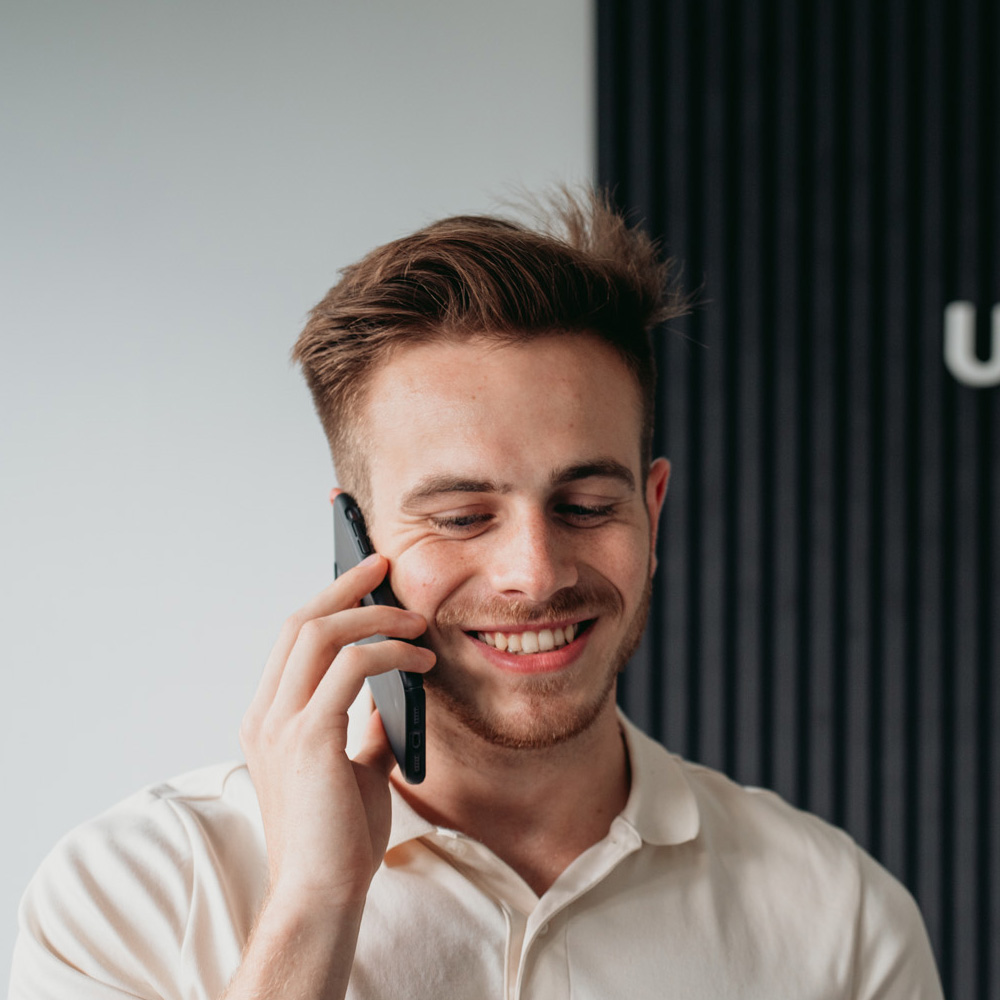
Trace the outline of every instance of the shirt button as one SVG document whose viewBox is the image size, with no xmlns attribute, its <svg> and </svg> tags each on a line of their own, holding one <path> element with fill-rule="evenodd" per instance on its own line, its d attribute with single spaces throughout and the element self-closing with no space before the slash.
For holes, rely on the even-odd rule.
<svg viewBox="0 0 1000 1000">
<path fill-rule="evenodd" d="M 541 925 L 538 932 L 539 936 L 543 936 L 547 934 L 549 930 L 549 923 L 547 922 Z"/>
</svg>

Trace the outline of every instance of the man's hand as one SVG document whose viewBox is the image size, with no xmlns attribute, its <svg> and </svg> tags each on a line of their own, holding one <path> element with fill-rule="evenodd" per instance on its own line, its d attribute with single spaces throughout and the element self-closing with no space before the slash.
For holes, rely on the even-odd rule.
<svg viewBox="0 0 1000 1000">
<path fill-rule="evenodd" d="M 382 861 L 390 829 L 389 774 L 395 761 L 376 713 L 369 724 L 363 748 L 353 761 L 346 756 L 348 710 L 368 676 L 396 669 L 426 673 L 436 661 L 433 652 L 399 640 L 417 638 L 427 628 L 423 616 L 399 608 L 357 605 L 385 577 L 387 560 L 373 555 L 345 574 L 287 621 L 269 658 L 258 689 L 241 725 L 240 739 L 259 800 L 267 843 L 270 891 L 242 965 L 225 996 L 254 996 L 270 982 L 293 976 L 304 989 L 295 996 L 344 995 L 361 915 L 371 879 Z M 359 646 L 349 644 L 376 633 L 397 638 Z M 285 942 L 296 941 L 295 961 L 286 969 Z"/>
</svg>

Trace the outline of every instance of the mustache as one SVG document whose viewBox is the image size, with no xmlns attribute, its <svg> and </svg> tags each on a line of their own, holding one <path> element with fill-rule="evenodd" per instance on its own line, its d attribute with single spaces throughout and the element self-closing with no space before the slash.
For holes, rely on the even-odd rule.
<svg viewBox="0 0 1000 1000">
<path fill-rule="evenodd" d="M 439 608 L 434 620 L 436 627 L 447 627 L 477 625 L 524 625 L 575 617 L 594 618 L 606 613 L 614 614 L 623 611 L 623 602 L 617 591 L 609 585 L 592 584 L 588 583 L 559 591 L 544 602 L 532 602 L 492 595 L 481 599 L 457 598 L 446 602 Z"/>
</svg>

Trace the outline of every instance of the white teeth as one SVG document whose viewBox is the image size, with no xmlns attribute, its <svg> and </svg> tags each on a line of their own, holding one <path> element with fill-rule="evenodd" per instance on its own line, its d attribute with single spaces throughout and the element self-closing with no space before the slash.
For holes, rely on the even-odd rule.
<svg viewBox="0 0 1000 1000">
<path fill-rule="evenodd" d="M 475 633 L 479 640 L 502 651 L 527 654 L 549 651 L 560 648 L 574 640 L 579 630 L 577 623 L 554 629 L 542 629 L 537 632 L 531 631 L 508 633 L 497 631 Z"/>
</svg>

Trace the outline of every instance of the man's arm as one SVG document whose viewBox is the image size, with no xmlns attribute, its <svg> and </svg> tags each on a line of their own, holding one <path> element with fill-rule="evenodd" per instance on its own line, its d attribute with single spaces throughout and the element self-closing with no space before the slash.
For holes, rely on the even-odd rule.
<svg viewBox="0 0 1000 1000">
<path fill-rule="evenodd" d="M 346 993 L 367 891 L 387 848 L 391 817 L 388 776 L 395 762 L 377 715 L 372 718 L 361 753 L 353 761 L 346 756 L 348 713 L 367 676 L 395 669 L 424 672 L 436 661 L 432 651 L 394 640 L 357 646 L 348 645 L 373 634 L 415 639 L 427 626 L 422 616 L 395 607 L 355 605 L 385 577 L 387 561 L 375 555 L 345 574 L 286 623 L 268 661 L 257 692 L 241 726 L 241 741 L 260 804 L 268 852 L 269 890 L 240 965 L 224 995 L 226 1000 L 284 996 L 338 998 Z"/>
</svg>

